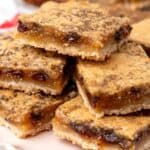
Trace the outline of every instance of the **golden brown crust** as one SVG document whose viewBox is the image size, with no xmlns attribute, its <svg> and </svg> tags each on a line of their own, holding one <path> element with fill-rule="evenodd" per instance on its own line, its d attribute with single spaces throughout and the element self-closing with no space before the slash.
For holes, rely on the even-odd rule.
<svg viewBox="0 0 150 150">
<path fill-rule="evenodd" d="M 71 129 L 68 125 L 64 124 L 64 122 L 59 119 L 59 120 L 56 118 L 54 118 L 52 124 L 53 122 L 53 129 L 54 133 L 62 139 L 68 140 L 69 141 L 73 144 L 79 145 L 83 149 L 98 150 L 102 149 L 107 150 L 122 150 L 122 148 L 117 144 L 115 144 L 109 143 L 101 139 L 90 137 L 88 137 L 82 136 L 75 131 Z M 149 150 L 150 146 L 149 139 L 150 141 L 150 137 L 148 132 L 147 134 L 143 135 L 142 139 L 136 144 L 126 150 Z"/>
<path fill-rule="evenodd" d="M 150 17 L 150 12 L 149 14 L 150 8 L 150 1 L 148 0 L 106 0 L 108 1 L 104 0 L 86 0 L 92 3 L 96 3 L 100 5 L 100 7 L 102 7 L 109 11 L 110 15 L 119 16 L 125 16 L 129 18 L 130 18 L 131 23 L 134 23 Z M 83 0 L 79 0 L 77 1 L 81 1 Z"/>
<path fill-rule="evenodd" d="M 140 43 L 141 44 L 147 46 L 145 47 L 150 47 L 150 38 L 149 29 L 150 19 L 146 19 L 133 25 L 133 29 L 131 33 L 130 38 L 132 40 Z"/>
<path fill-rule="evenodd" d="M 112 8 L 112 4 L 111 6 L 105 6 L 107 10 L 108 8 L 109 13 L 115 16 L 126 16 L 130 18 L 132 24 L 135 23 L 136 23 L 146 18 L 149 18 L 150 16 L 150 15 L 149 11 L 146 11 L 139 9 L 136 10 L 132 9 L 132 7 L 126 5 L 120 4 L 114 4 Z"/>
<path fill-rule="evenodd" d="M 22 127 L 18 125 L 17 124 L 17 128 L 15 125 L 11 124 L 2 118 L 0 116 L 0 125 L 4 126 L 10 129 L 17 137 L 22 138 L 26 138 L 30 136 L 34 136 L 41 132 L 51 130 L 52 126 L 51 124 L 51 120 L 46 124 L 47 123 L 43 124 L 39 124 L 36 126 L 33 127 L 35 128 L 29 129 L 28 128 L 26 129 L 25 130 L 26 126 L 22 126 Z M 51 113 L 52 116 L 54 113 Z"/>
<path fill-rule="evenodd" d="M 128 43 L 123 45 L 119 53 L 114 54 L 110 59 L 103 63 L 98 63 L 79 60 L 77 66 L 77 80 L 81 89 L 80 92 L 84 100 L 84 101 L 88 101 L 88 105 L 92 107 L 94 111 L 100 113 L 113 114 L 111 113 L 120 114 L 125 114 L 130 112 L 139 110 L 143 108 L 150 108 L 150 104 L 148 100 L 150 95 L 150 85 L 149 81 L 150 71 L 149 73 L 150 67 L 150 62 L 143 49 L 138 45 L 132 43 Z M 127 110 L 122 108 L 131 105 L 132 110 L 127 107 Z M 82 92 L 84 92 L 84 97 L 82 93 Z"/>
<path fill-rule="evenodd" d="M 142 98 L 137 98 L 139 99 L 133 98 L 131 100 L 131 96 L 129 99 L 128 94 L 125 93 L 124 95 L 118 95 L 118 97 L 125 97 L 121 99 L 123 100 L 118 99 L 114 96 L 115 97 L 110 96 L 106 97 L 108 96 L 102 97 L 105 95 L 103 95 L 100 97 L 94 97 L 89 94 L 84 88 L 82 85 L 82 81 L 80 84 L 80 82 L 76 80 L 76 81 L 78 88 L 80 94 L 84 100 L 85 105 L 88 107 L 89 111 L 95 115 L 97 116 L 95 117 L 101 117 L 105 114 L 110 115 L 114 114 L 116 115 L 127 114 L 133 112 L 139 111 L 143 109 L 149 109 L 150 105 L 149 103 L 149 99 L 150 95 L 143 96 Z M 126 96 L 127 94 L 127 98 Z"/>
<path fill-rule="evenodd" d="M 57 51 L 58 53 L 65 54 L 72 56 L 79 56 L 83 58 L 95 60 L 103 60 L 107 57 L 113 52 L 117 50 L 118 46 L 123 39 L 124 41 L 129 34 L 131 30 L 128 19 L 124 17 L 117 17 L 109 16 L 104 10 L 99 7 L 99 5 L 86 3 L 70 2 L 60 4 L 52 2 L 48 2 L 41 7 L 36 13 L 29 15 L 21 15 L 19 19 L 18 31 L 21 32 L 17 36 L 23 44 L 24 43 L 38 47 L 46 48 L 49 51 Z M 49 12 L 51 14 L 49 17 Z"/>
<path fill-rule="evenodd" d="M 133 114 L 129 116 L 106 116 L 102 118 L 97 118 L 89 112 L 87 108 L 84 106 L 82 101 L 80 97 L 76 97 L 76 98 L 62 105 L 57 109 L 55 119 L 53 125 L 55 129 L 55 121 L 58 121 L 62 123 L 58 125 L 60 126 L 60 128 L 64 126 L 65 125 L 75 132 L 77 135 L 78 133 L 81 138 L 83 137 L 83 141 L 89 138 L 90 139 L 94 140 L 93 143 L 98 142 L 97 140 L 99 140 L 99 145 L 101 149 L 101 146 L 100 141 L 102 140 L 111 144 L 115 144 L 123 148 L 129 149 L 135 145 L 137 144 L 136 141 L 137 139 L 142 140 L 142 136 L 141 138 L 139 138 L 142 133 L 148 133 L 147 137 L 148 136 L 150 131 L 150 117 L 149 115 L 150 113 L 146 114 L 137 114 L 135 115 Z M 55 130 L 56 134 L 62 130 Z M 74 140 L 70 136 L 68 137 L 70 137 L 73 142 Z M 65 136 L 65 131 L 64 134 Z M 63 133 L 62 136 L 63 138 Z"/>
<path fill-rule="evenodd" d="M 66 59 L 59 56 L 58 55 L 47 52 L 42 49 L 35 48 L 18 44 L 15 40 L 13 36 L 14 36 L 14 33 L 6 33 L 0 35 L 0 86 L 6 88 L 10 87 L 14 89 L 22 90 L 26 92 L 36 92 L 40 90 L 41 90 L 47 93 L 56 94 L 60 94 L 62 91 L 64 86 L 65 86 L 67 79 L 68 78 L 64 76 L 64 73 L 66 65 Z M 30 85 L 29 87 L 28 89 L 28 85 Z"/>
<path fill-rule="evenodd" d="M 55 110 L 58 106 L 59 105 L 65 101 L 65 97 L 63 97 L 55 98 L 51 96 L 31 95 L 25 94 L 22 92 L 15 91 L 9 90 L 4 90 L 0 89 L 0 109 L 1 107 L 0 114 L 0 124 L 8 127 L 12 129 L 13 132 L 17 134 L 17 136 L 22 137 L 24 137 L 34 135 L 41 131 L 51 129 L 51 120 L 54 115 Z"/>
<path fill-rule="evenodd" d="M 146 19 L 144 20 L 143 20 L 133 25 L 133 31 L 131 33 L 130 38 L 129 36 L 130 40 L 131 40 L 135 41 L 143 45 L 146 50 L 146 51 L 150 56 L 150 33 L 149 29 L 150 19 Z"/>
<path fill-rule="evenodd" d="M 148 0 L 138 0 L 133 3 L 131 3 L 131 8 L 135 10 L 146 11 L 150 11 L 150 1 Z M 133 1 L 134 1 L 135 0 L 133 0 Z"/>
<path fill-rule="evenodd" d="M 150 1 L 148 0 L 136 0 L 138 1 L 134 0 L 133 1 L 131 0 L 106 0 L 108 1 L 104 0 L 86 0 L 92 3 L 97 3 L 101 6 L 99 7 L 103 7 L 107 10 L 108 10 L 111 15 L 118 16 L 125 16 L 129 18 L 130 18 L 132 24 L 133 23 L 134 23 L 150 17 L 150 12 L 149 14 L 150 8 Z M 79 0 L 77 1 L 81 1 L 83 0 Z"/>
<path fill-rule="evenodd" d="M 64 122 L 59 119 L 59 120 L 56 118 L 54 118 L 52 124 L 53 122 L 53 129 L 54 133 L 62 139 L 70 141 L 71 143 L 75 145 L 75 144 L 79 146 L 83 149 L 88 150 L 88 149 L 93 150 L 107 149 L 108 150 L 122 150 L 122 148 L 121 148 L 116 144 L 111 144 L 102 140 L 103 139 L 99 139 L 99 140 L 92 137 L 86 137 L 82 136 L 70 128 L 68 125 L 64 124 Z"/>
</svg>

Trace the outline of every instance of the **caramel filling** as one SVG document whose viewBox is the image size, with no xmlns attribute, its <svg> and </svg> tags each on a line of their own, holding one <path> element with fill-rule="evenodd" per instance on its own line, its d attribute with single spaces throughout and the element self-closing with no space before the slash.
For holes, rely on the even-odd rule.
<svg viewBox="0 0 150 150">
<path fill-rule="evenodd" d="M 61 46 L 67 46 L 67 47 L 71 46 L 80 47 L 80 49 L 85 49 L 89 51 L 94 50 L 98 51 L 106 45 L 110 40 L 114 39 L 114 41 L 119 42 L 127 37 L 131 31 L 131 27 L 129 25 L 125 25 L 121 27 L 116 31 L 115 30 L 113 35 L 108 35 L 108 36 L 103 38 L 100 44 L 96 40 L 95 42 L 91 39 L 88 37 L 84 37 L 80 36 L 77 32 L 69 32 L 66 34 L 62 33 L 61 31 L 57 31 L 54 29 L 47 27 L 40 27 L 38 24 L 34 23 L 24 23 L 20 21 L 19 20 L 18 30 L 20 33 L 20 35 L 25 37 L 31 40 L 41 41 L 41 37 L 43 42 L 44 40 L 46 44 L 47 41 L 49 41 L 54 44 L 54 43 Z M 101 44 L 102 43 L 104 44 Z"/>
<path fill-rule="evenodd" d="M 137 107 L 135 106 L 141 107 L 137 110 L 141 110 L 143 106 L 143 104 L 147 103 L 147 107 L 150 107 L 149 105 L 150 105 L 149 101 L 150 93 L 146 92 L 148 91 L 147 89 L 142 87 L 143 88 L 137 87 L 132 87 L 129 89 L 127 89 L 117 94 L 111 95 L 106 95 L 102 93 L 99 93 L 99 96 L 91 95 L 86 88 L 83 82 L 83 78 L 78 75 L 77 76 L 78 80 L 80 83 L 81 89 L 82 87 L 82 92 L 83 92 L 87 95 L 88 99 L 89 102 L 92 107 L 97 111 L 108 111 L 120 109 L 126 109 L 124 108 L 132 106 Z"/>
<path fill-rule="evenodd" d="M 147 108 L 149 104 L 148 98 L 149 100 L 150 94 L 142 95 L 138 96 L 140 97 L 127 96 L 126 98 L 126 92 L 121 95 L 121 96 L 118 94 L 111 96 L 106 97 L 101 94 L 102 95 L 98 97 L 92 96 L 87 92 L 87 95 L 90 103 L 92 107 L 94 107 L 97 111 L 102 110 L 106 110 L 113 109 L 111 110 L 120 109 L 125 109 L 126 107 L 130 108 L 128 107 L 133 106 L 137 107 L 136 106 L 140 107 L 139 110 L 141 110 L 143 106 L 143 104 L 147 104 Z M 140 105 L 142 106 L 139 106 Z"/>
<path fill-rule="evenodd" d="M 106 145 L 106 146 L 110 144 L 114 145 L 118 145 L 121 149 L 128 149 L 133 146 L 134 142 L 130 140 L 123 137 L 121 137 L 115 134 L 116 133 L 112 130 L 105 130 L 101 128 L 92 127 L 88 126 L 88 122 L 87 124 L 83 123 L 79 123 L 75 122 L 65 123 L 62 118 L 55 117 L 54 122 L 54 128 L 57 128 L 55 127 L 60 126 L 60 130 L 63 126 L 66 131 L 74 132 L 80 135 L 81 138 L 86 140 L 87 139 L 97 141 L 95 142 L 99 143 L 99 146 L 102 147 Z M 59 134 L 59 131 L 58 132 Z M 141 138 L 142 140 L 142 137 Z M 73 142 L 73 139 L 72 140 Z"/>
<path fill-rule="evenodd" d="M 62 76 L 52 76 L 44 71 L 42 70 L 35 71 L 27 70 L 15 70 L 11 69 L 1 68 L 0 71 L 0 79 L 4 81 L 17 81 L 15 82 L 24 81 L 29 83 L 31 82 L 39 86 L 43 86 L 48 88 L 61 89 L 64 87 L 61 85 L 63 85 L 65 81 L 64 76 L 60 77 Z"/>
<path fill-rule="evenodd" d="M 41 110 L 37 110 L 39 109 L 32 110 L 27 113 L 23 115 L 21 119 L 19 121 L 15 118 L 9 117 L 9 111 L 7 109 L 3 108 L 4 109 L 0 111 L 0 113 L 3 119 L 8 122 L 8 124 L 12 125 L 13 126 L 22 132 L 27 132 L 35 129 L 39 129 L 41 126 L 41 128 L 46 124 L 50 123 L 52 118 L 54 117 L 55 109 L 57 108 L 58 104 L 57 105 L 50 107 L 44 108 Z"/>
<path fill-rule="evenodd" d="M 79 124 L 81 123 L 71 122 L 69 126 L 70 126 L 70 128 L 82 136 L 86 138 L 86 137 L 93 138 L 95 139 L 104 141 L 104 143 L 118 144 L 121 148 L 125 149 L 129 149 L 131 146 L 132 148 L 134 144 L 137 148 L 136 144 L 137 145 L 141 143 L 145 141 L 144 140 L 145 138 L 149 138 L 150 129 L 149 127 L 145 130 L 137 134 L 137 138 L 136 139 L 132 141 L 128 139 L 126 139 L 123 137 L 121 137 L 115 134 L 116 133 L 112 130 L 105 130 L 101 128 L 92 127 L 88 126 L 88 122 L 87 124 L 85 123 Z"/>
<path fill-rule="evenodd" d="M 107 147 L 112 149 L 115 145 L 115 149 L 117 147 L 119 148 L 116 150 L 120 150 L 120 149 L 119 145 L 117 145 L 111 144 L 107 142 L 102 139 L 97 139 L 92 137 L 84 136 L 73 130 L 70 126 L 66 124 L 62 121 L 60 119 L 54 118 L 53 121 L 53 129 L 55 133 L 56 131 L 56 134 L 64 139 L 66 139 L 73 142 L 74 143 L 78 145 L 83 147 L 83 149 L 90 149 L 91 146 L 91 149 L 95 149 L 93 147 L 97 148 L 96 149 L 100 148 L 105 149 Z M 88 146 L 81 146 L 85 144 Z M 95 144 L 96 142 L 96 146 Z"/>
<path fill-rule="evenodd" d="M 119 144 L 121 147 L 126 149 L 130 147 L 131 145 L 131 141 L 122 137 L 117 136 L 113 130 L 105 130 L 101 128 L 97 128 L 91 127 L 87 124 L 85 123 L 82 124 L 74 122 L 71 122 L 70 125 L 71 129 L 72 129 L 76 132 L 83 136 L 88 137 L 93 137 L 95 139 L 99 139 L 97 140 L 101 139 L 105 141 L 106 142 L 115 144 Z"/>
</svg>

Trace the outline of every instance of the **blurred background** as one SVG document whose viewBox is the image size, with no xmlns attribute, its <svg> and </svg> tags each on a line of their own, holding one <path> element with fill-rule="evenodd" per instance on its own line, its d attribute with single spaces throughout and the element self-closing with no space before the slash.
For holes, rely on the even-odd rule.
<svg viewBox="0 0 150 150">
<path fill-rule="evenodd" d="M 131 18 L 131 22 L 134 23 L 146 18 L 150 17 L 150 0 L 71 0 L 73 1 L 77 1 L 84 2 L 89 1 L 87 2 L 97 3 L 101 6 L 106 8 L 109 12 L 109 13 L 113 14 L 117 16 L 129 16 L 127 17 Z M 39 7 L 45 2 L 49 0 L 6 0 L 0 3 L 0 32 L 3 32 L 16 26 L 17 22 L 18 15 L 22 13 L 29 13 L 32 11 L 33 11 Z M 52 0 L 59 3 L 68 1 L 72 1 L 70 0 Z"/>
</svg>

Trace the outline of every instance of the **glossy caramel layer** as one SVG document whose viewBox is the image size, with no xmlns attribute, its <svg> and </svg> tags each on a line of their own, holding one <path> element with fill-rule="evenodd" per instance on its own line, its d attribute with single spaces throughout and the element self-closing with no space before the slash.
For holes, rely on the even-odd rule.
<svg viewBox="0 0 150 150">
<path fill-rule="evenodd" d="M 13 38 L 14 34 L 12 33 L 8 33 L 0 35 L 0 50 L 1 48 L 0 57 L 0 87 L 6 86 L 5 87 L 7 88 L 11 86 L 13 89 L 22 90 L 26 92 L 30 92 L 32 91 L 36 92 L 41 90 L 47 93 L 51 93 L 53 95 L 60 94 L 62 91 L 67 82 L 68 77 L 64 75 L 68 69 L 66 59 L 59 56 L 55 54 L 53 54 L 42 49 L 35 48 L 23 45 L 21 45 Z M 32 84 L 32 87 L 28 85 Z"/>
<path fill-rule="evenodd" d="M 105 148 L 110 145 L 108 144 L 113 144 L 110 146 L 118 146 L 117 150 L 125 149 L 129 150 L 133 148 L 134 149 L 136 149 L 136 145 L 144 140 L 145 136 L 149 137 L 150 128 L 149 127 L 150 120 L 150 116 L 149 110 L 141 113 L 138 113 L 125 116 L 106 116 L 102 118 L 97 118 L 92 114 L 90 112 L 84 105 L 82 100 L 81 97 L 77 97 L 72 100 L 62 105 L 57 109 L 55 118 L 53 122 L 53 124 L 54 132 L 63 138 L 78 144 L 84 147 L 84 142 L 87 141 L 89 145 L 91 140 L 93 141 L 92 143 L 97 145 L 101 150 L 101 148 Z M 69 133 L 67 132 L 65 131 L 69 131 Z M 78 138 L 75 137 L 77 136 Z M 82 138 L 82 143 L 81 141 Z M 90 148 L 93 149 L 95 148 Z"/>
</svg>

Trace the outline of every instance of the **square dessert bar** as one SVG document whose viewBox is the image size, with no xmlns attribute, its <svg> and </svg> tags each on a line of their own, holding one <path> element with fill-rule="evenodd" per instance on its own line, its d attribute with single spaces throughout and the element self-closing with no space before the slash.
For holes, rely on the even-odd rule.
<svg viewBox="0 0 150 150">
<path fill-rule="evenodd" d="M 129 36 L 130 40 L 131 40 L 135 41 L 143 45 L 144 48 L 149 56 L 150 56 L 150 29 L 149 31 L 150 24 L 150 19 L 147 19 L 143 20 L 133 25 L 133 31 L 131 33 L 130 38 Z"/>
<path fill-rule="evenodd" d="M 46 49 L 48 51 L 54 51 L 65 55 L 82 57 L 83 59 L 87 59 L 99 61 L 102 61 L 109 57 L 114 51 L 117 51 L 118 47 L 128 36 L 131 30 L 128 19 L 124 17 L 116 17 L 108 15 L 104 10 L 100 8 L 98 4 L 87 3 L 71 2 L 73 1 L 59 4 L 55 2 L 48 2 L 42 6 L 39 10 L 32 14 L 26 15 L 22 15 L 19 17 L 18 32 L 19 32 L 16 36 L 21 43 L 37 47 Z"/>
<path fill-rule="evenodd" d="M 131 8 L 135 10 L 146 11 L 144 12 L 148 11 L 146 12 L 150 11 L 150 1 L 148 0 L 131 0 L 134 1 L 130 4 L 134 4 L 130 7 L 133 7 Z"/>
<path fill-rule="evenodd" d="M 53 95 L 60 94 L 62 91 L 67 82 L 67 76 L 64 76 L 65 70 L 66 72 L 67 63 L 65 58 L 49 52 L 47 52 L 43 49 L 40 49 L 22 45 L 15 41 L 14 36 L 13 38 L 14 33 L 6 33 L 0 35 L 0 87 L 6 88 L 10 88 L 27 92 L 35 92 L 42 91 L 46 93 L 49 93 Z"/>
<path fill-rule="evenodd" d="M 0 89 L 0 125 L 5 126 L 9 128 L 19 137 L 24 138 L 28 136 L 32 136 L 42 131 L 49 130 L 51 129 L 51 120 L 54 115 L 55 111 L 56 108 L 65 101 L 65 97 L 58 97 L 58 98 L 50 96 L 44 96 L 39 94 L 37 95 L 26 94 L 22 92 L 7 90 Z"/>
<path fill-rule="evenodd" d="M 150 74 L 150 61 L 148 57 L 140 45 L 138 45 L 135 43 L 130 42 L 121 46 L 120 52 L 113 54 L 112 57 L 105 62 L 101 62 L 97 63 L 88 61 L 78 60 L 77 65 L 76 76 L 76 80 L 78 87 L 80 93 L 87 107 L 93 112 L 100 116 L 105 114 L 109 115 L 116 114 L 125 114 L 141 110 L 142 109 L 150 109 L 150 78 L 149 80 Z"/>
<path fill-rule="evenodd" d="M 133 3 L 131 7 L 131 5 L 126 5 L 122 3 L 119 3 L 119 4 L 107 5 L 105 6 L 108 10 L 111 15 L 118 16 L 125 16 L 130 18 L 130 22 L 131 24 L 136 23 L 146 18 L 149 18 L 150 16 L 150 11 L 144 11 L 144 5 L 142 8 L 138 9 L 133 9 L 133 7 L 135 7 Z"/>
<path fill-rule="evenodd" d="M 84 149 L 97 150 L 149 150 L 150 148 L 150 112 L 149 110 L 141 113 L 142 114 L 138 113 L 127 116 L 106 116 L 102 118 L 97 118 L 92 114 L 89 111 L 84 105 L 81 98 L 77 97 L 62 105 L 56 110 L 56 114 L 55 117 L 52 122 L 53 127 L 53 131 L 54 131 L 56 135 L 61 136 L 60 137 L 80 146 Z"/>
</svg>

